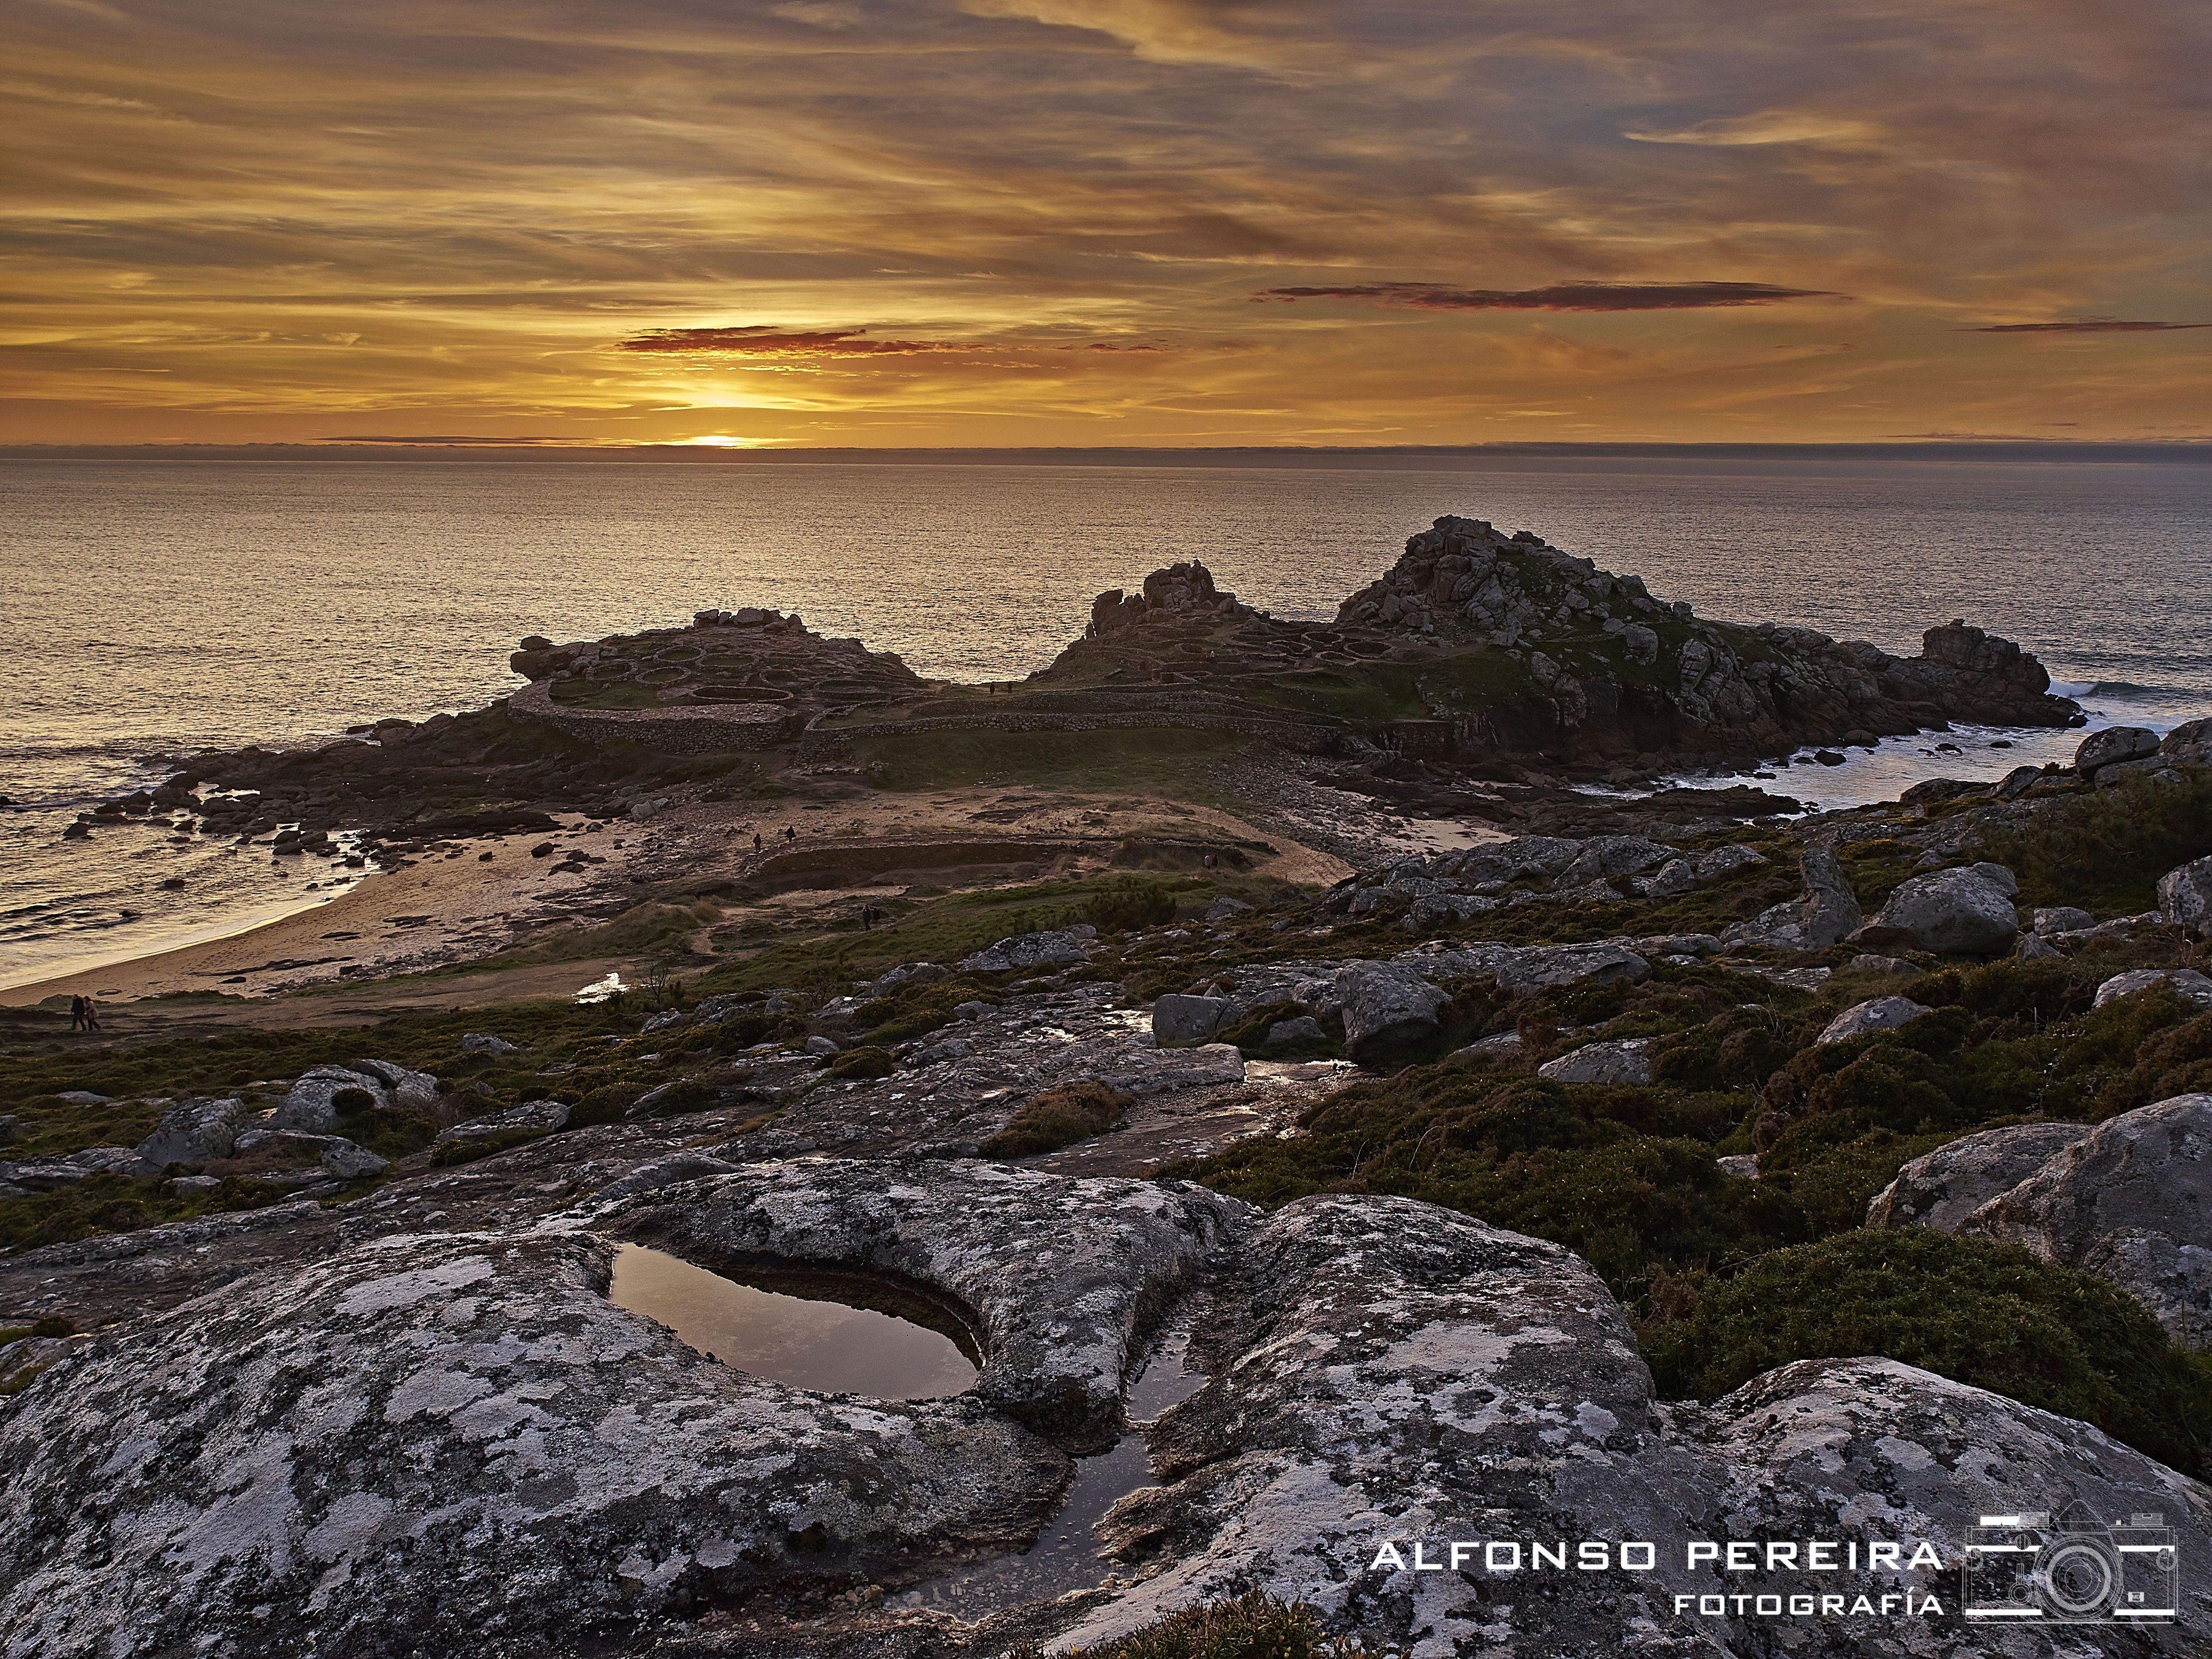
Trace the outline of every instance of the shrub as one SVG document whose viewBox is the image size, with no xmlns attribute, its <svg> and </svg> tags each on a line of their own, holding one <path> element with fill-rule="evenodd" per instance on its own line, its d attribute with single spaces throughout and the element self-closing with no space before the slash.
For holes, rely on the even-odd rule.
<svg viewBox="0 0 2212 1659">
<path fill-rule="evenodd" d="M 1256 1590 L 1233 1600 L 1182 1609 L 1103 1645 L 1068 1650 L 1065 1659 L 1354 1659 L 1363 1650 L 1347 1640 L 1329 1637 L 1321 1629 L 1311 1607 L 1281 1601 Z M 1015 1650 L 1012 1659 L 1042 1659 L 1042 1650 L 1031 1644 Z"/>
<path fill-rule="evenodd" d="M 2191 770 L 2177 784 L 2160 784 L 2142 776 L 2129 778 L 2117 787 L 2046 805 L 2018 830 L 1984 835 L 1986 855 L 2011 867 L 2021 880 L 2022 904 L 2080 904 L 2096 911 L 2140 912 L 2154 903 L 2155 880 L 2171 868 L 2212 853 L 2212 772 Z"/>
<path fill-rule="evenodd" d="M 866 1003 L 855 1016 L 863 1029 L 869 1029 L 871 1042 L 885 1046 L 923 1036 L 953 1022 L 955 1006 L 964 1001 L 986 1000 L 980 982 L 970 976 L 931 983 L 912 981 L 896 987 L 888 996 Z"/>
<path fill-rule="evenodd" d="M 228 1176 L 213 1192 L 184 1198 L 166 1193 L 158 1179 L 138 1180 L 103 1173 L 54 1191 L 0 1201 L 0 1249 L 20 1249 L 125 1231 L 202 1214 L 255 1208 L 290 1196 L 285 1189 L 246 1177 Z"/>
<path fill-rule="evenodd" d="M 428 1162 L 431 1167 L 448 1167 L 480 1159 L 540 1139 L 553 1132 L 539 1128 L 520 1129 L 495 1137 L 470 1138 L 449 1141 L 434 1149 Z"/>
<path fill-rule="evenodd" d="M 1081 919 L 1096 927 L 1102 933 L 1121 933 L 1165 923 L 1174 918 L 1177 902 L 1175 893 L 1164 883 L 1127 876 L 1109 878 L 1082 908 Z"/>
<path fill-rule="evenodd" d="M 878 1046 L 864 1046 L 842 1053 L 826 1069 L 828 1077 L 839 1079 L 868 1079 L 890 1076 L 896 1068 L 896 1060 L 888 1050 Z"/>
<path fill-rule="evenodd" d="M 401 1158 L 431 1144 L 441 1127 L 422 1111 L 380 1108 L 363 1091 L 343 1091 L 334 1100 L 349 1094 L 362 1094 L 368 1108 L 341 1118 L 337 1131 L 365 1148 L 389 1158 Z"/>
<path fill-rule="evenodd" d="M 1566 1086 L 1522 1075 L 1431 1066 L 1353 1085 L 1320 1103 L 1299 1120 L 1305 1133 L 1291 1139 L 1255 1136 L 1212 1157 L 1166 1171 L 1270 1206 L 1317 1191 L 1389 1193 L 1455 1208 L 1489 1223 L 1552 1240 L 1584 1254 L 1620 1296 L 1635 1297 L 1655 1267 L 1680 1272 L 1800 1242 L 1808 1237 L 1802 1215 L 1781 1186 L 1725 1178 L 1716 1165 L 1714 1141 L 1733 1130 L 1744 1109 L 1741 1096 L 1635 1087 Z"/>
<path fill-rule="evenodd" d="M 1856 1231 L 1765 1256 L 1729 1282 L 1704 1286 L 1689 1316 L 1647 1330 L 1643 1346 L 1662 1395 L 1713 1399 L 1776 1367 L 1802 1359 L 1881 1355 L 2094 1425 L 2172 1468 L 2196 1473 L 2212 1439 L 2212 1364 L 2172 1348 L 2163 1331 L 2142 1306 L 2104 1278 L 2044 1261 L 2021 1248 L 1917 1229 Z"/>
<path fill-rule="evenodd" d="M 980 1151 L 985 1157 L 1011 1158 L 1047 1152 L 1085 1140 L 1119 1127 L 1131 1102 L 1129 1097 L 1097 1081 L 1085 1081 L 1045 1091 L 1017 1111 L 1003 1131 L 982 1143 Z"/>
</svg>

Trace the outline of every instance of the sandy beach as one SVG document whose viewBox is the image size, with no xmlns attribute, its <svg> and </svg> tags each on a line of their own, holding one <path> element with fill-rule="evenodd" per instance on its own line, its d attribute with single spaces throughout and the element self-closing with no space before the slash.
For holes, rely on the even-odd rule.
<svg viewBox="0 0 2212 1659">
<path fill-rule="evenodd" d="M 920 849 L 950 842 L 996 848 L 976 857 L 1038 875 L 1071 875 L 1105 866 L 1097 848 L 1135 837 L 1200 838 L 1271 845 L 1249 873 L 1284 884 L 1328 885 L 1350 871 L 1341 860 L 1219 809 L 1164 799 L 1022 789 L 951 788 L 911 794 L 874 793 L 838 802 L 702 802 L 678 805 L 644 822 L 562 818 L 562 829 L 439 845 L 400 868 L 371 876 L 325 902 L 234 934 L 0 990 L 0 1006 L 28 1006 L 54 997 L 88 994 L 106 1006 L 211 991 L 248 1000 L 260 1024 L 284 1002 L 303 1024 L 351 1023 L 369 1012 L 413 1006 L 453 1007 L 569 994 L 635 958 L 590 957 L 415 983 L 391 978 L 480 959 L 525 940 L 536 946 L 656 896 L 755 877 L 800 848 L 862 854 L 908 842 Z M 782 919 L 842 902 L 896 896 L 909 882 L 843 878 L 835 873 L 773 883 L 782 890 L 746 906 Z M 234 1004 L 197 1006 L 210 1018 Z M 947 884 L 967 885 L 957 869 L 944 872 Z M 568 854 L 604 860 L 579 869 Z"/>
</svg>

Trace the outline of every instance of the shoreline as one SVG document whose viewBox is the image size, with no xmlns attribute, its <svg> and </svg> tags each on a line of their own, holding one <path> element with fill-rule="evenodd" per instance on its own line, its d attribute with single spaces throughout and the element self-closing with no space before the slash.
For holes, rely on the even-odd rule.
<svg viewBox="0 0 2212 1659">
<path fill-rule="evenodd" d="M 800 849 L 927 849 L 953 837 L 998 846 L 1009 871 L 1042 861 L 1071 864 L 1063 842 L 1207 833 L 1275 847 L 1251 872 L 1288 883 L 1329 884 L 1352 867 L 1270 814 L 1264 826 L 1220 809 L 1149 797 L 968 786 L 838 804 L 835 835 L 805 818 L 828 809 L 811 803 L 688 802 L 641 822 L 620 820 L 595 828 L 583 815 L 561 814 L 562 829 L 461 843 L 359 881 L 328 901 L 182 945 L 76 967 L 0 988 L 0 1008 L 27 1008 L 55 997 L 88 994 L 119 1007 L 216 991 L 262 1007 L 298 993 L 384 987 L 393 976 L 465 964 L 521 945 L 559 945 L 558 916 L 580 933 L 641 903 L 683 902 L 672 887 L 732 886 L 778 855 L 783 826 L 801 830 Z M 747 908 L 795 918 L 847 899 L 895 897 L 908 883 L 862 879 L 789 887 L 744 902 Z M 602 962 L 636 959 L 636 952 L 529 963 L 483 975 L 484 988 L 531 982 L 535 994 L 557 994 L 543 984 L 575 972 L 575 989 L 604 975 Z M 549 840 L 606 860 L 581 874 L 527 849 Z M 1377 841 L 1428 847 L 1434 837 L 1382 833 Z M 975 822 L 982 814 L 1018 816 L 1005 831 Z M 1480 830 L 1437 823 L 1462 840 L 1487 838 Z M 755 830 L 769 842 L 758 855 L 749 846 Z"/>
</svg>

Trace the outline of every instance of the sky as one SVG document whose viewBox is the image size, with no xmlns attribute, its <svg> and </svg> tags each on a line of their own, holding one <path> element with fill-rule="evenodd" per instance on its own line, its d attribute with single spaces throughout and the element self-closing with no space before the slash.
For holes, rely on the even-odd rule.
<svg viewBox="0 0 2212 1659">
<path fill-rule="evenodd" d="M 2212 13 L 2200 0 L 11 0 L 4 36 L 7 386 L 0 442 L 240 444 L 379 441 L 787 447 L 2212 439 L 2212 195 L 2204 186 Z"/>
</svg>

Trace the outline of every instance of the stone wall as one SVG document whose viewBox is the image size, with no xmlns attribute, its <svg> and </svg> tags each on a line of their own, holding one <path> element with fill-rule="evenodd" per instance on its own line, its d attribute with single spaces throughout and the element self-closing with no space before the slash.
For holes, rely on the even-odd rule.
<svg viewBox="0 0 2212 1659">
<path fill-rule="evenodd" d="M 695 754 L 769 748 L 798 737 L 814 710 L 782 704 L 738 704 L 632 710 L 586 709 L 562 707 L 552 700 L 549 683 L 541 680 L 513 695 L 507 707 L 511 716 L 547 724 L 585 741 L 622 740 L 673 753 Z"/>
</svg>

